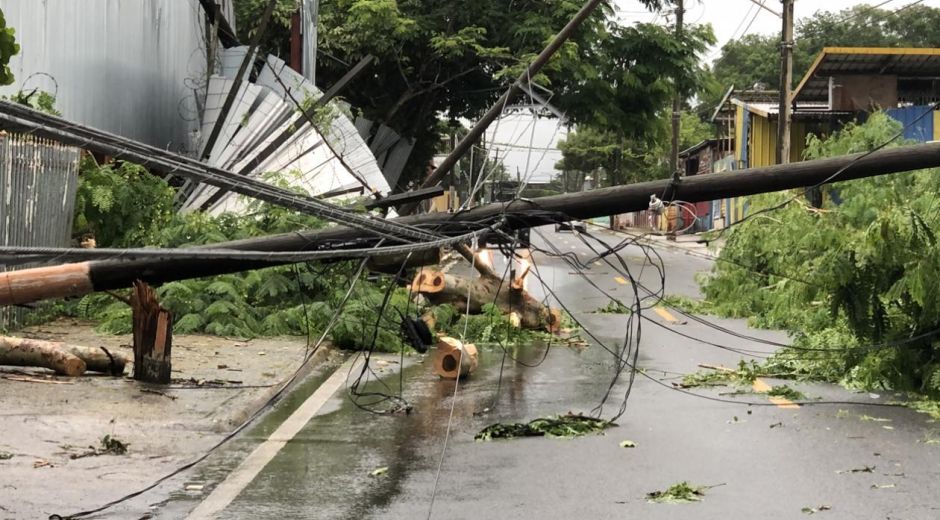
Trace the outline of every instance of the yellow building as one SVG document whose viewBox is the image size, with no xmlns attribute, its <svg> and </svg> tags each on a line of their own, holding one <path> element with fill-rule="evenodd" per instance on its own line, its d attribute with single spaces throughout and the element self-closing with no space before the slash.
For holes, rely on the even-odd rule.
<svg viewBox="0 0 940 520">
<path fill-rule="evenodd" d="M 792 113 L 790 162 L 803 161 L 807 135 L 825 136 L 849 121 L 866 119 L 873 111 L 883 110 L 904 125 L 904 138 L 917 142 L 940 140 L 940 112 L 933 108 L 940 96 L 940 48 L 874 48 L 826 47 L 817 57 L 792 94 Z M 723 136 L 734 140 L 735 169 L 769 166 L 777 163 L 778 92 L 774 91 L 746 91 L 736 92 L 731 89 L 719 106 L 713 119 Z M 728 201 L 729 223 L 741 219 L 745 211 L 742 198 Z"/>
</svg>

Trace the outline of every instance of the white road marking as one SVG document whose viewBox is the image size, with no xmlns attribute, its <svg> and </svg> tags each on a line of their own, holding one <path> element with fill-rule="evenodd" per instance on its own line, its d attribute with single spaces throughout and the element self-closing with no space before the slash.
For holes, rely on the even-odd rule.
<svg viewBox="0 0 940 520">
<path fill-rule="evenodd" d="M 326 403 L 345 383 L 347 375 L 356 361 L 356 357 L 352 357 L 340 367 L 298 408 L 285 420 L 271 436 L 260 445 L 188 515 L 187 520 L 215 519 L 244 490 L 289 441 L 295 437 Z"/>
</svg>

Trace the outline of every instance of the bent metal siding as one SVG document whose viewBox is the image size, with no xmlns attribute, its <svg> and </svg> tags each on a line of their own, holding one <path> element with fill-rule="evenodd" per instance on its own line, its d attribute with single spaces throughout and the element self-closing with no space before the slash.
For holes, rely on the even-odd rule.
<svg viewBox="0 0 940 520">
<path fill-rule="evenodd" d="M 80 151 L 76 148 L 66 146 L 50 141 L 33 137 L 0 132 L 0 245 L 66 247 L 70 241 L 78 177 Z M 0 307 L 0 328 L 15 328 L 25 315 L 25 310 L 8 307 Z M 1 264 L 0 271 L 7 270 Z"/>
</svg>

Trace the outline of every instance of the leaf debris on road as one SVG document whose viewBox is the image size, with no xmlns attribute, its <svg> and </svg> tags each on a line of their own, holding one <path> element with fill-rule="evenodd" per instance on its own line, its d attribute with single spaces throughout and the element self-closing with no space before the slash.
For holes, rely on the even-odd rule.
<svg viewBox="0 0 940 520">
<path fill-rule="evenodd" d="M 88 450 L 84 452 L 70 455 L 70 459 L 78 459 L 91 456 L 98 456 L 108 454 L 119 455 L 123 455 L 127 453 L 129 444 L 126 443 L 108 434 L 103 437 L 100 442 L 100 449 L 90 445 Z"/>
<path fill-rule="evenodd" d="M 809 514 L 814 514 L 818 512 L 831 510 L 831 506 L 827 505 L 821 505 L 817 507 L 804 507 L 800 510 L 804 513 Z"/>
<path fill-rule="evenodd" d="M 654 491 L 646 494 L 647 500 L 654 503 L 683 503 L 700 501 L 705 494 L 706 486 L 694 486 L 685 481 L 673 485 L 663 491 Z"/>
<path fill-rule="evenodd" d="M 845 470 L 837 470 L 836 472 L 837 474 L 856 473 L 872 473 L 877 466 L 868 466 L 867 465 L 857 468 L 853 468 Z"/>
<path fill-rule="evenodd" d="M 615 425 L 609 421 L 577 414 L 568 413 L 564 415 L 536 419 L 526 423 L 497 423 L 486 427 L 473 438 L 478 441 L 488 441 L 494 439 L 508 439 L 520 437 L 538 437 L 543 436 L 568 439 L 600 432 Z"/>
</svg>

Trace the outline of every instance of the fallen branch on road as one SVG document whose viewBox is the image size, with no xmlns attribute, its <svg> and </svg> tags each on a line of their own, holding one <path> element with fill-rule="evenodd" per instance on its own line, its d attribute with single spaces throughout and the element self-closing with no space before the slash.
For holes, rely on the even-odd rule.
<svg viewBox="0 0 940 520">
<path fill-rule="evenodd" d="M 494 439 L 507 439 L 521 437 L 532 437 L 545 436 L 557 438 L 573 438 L 599 432 L 616 425 L 609 421 L 577 414 L 570 413 L 565 415 L 535 419 L 527 423 L 494 424 L 485 428 L 474 437 L 476 441 L 488 441 Z"/>
</svg>

